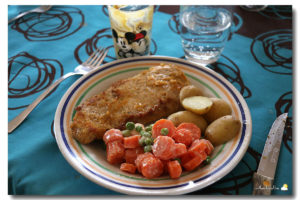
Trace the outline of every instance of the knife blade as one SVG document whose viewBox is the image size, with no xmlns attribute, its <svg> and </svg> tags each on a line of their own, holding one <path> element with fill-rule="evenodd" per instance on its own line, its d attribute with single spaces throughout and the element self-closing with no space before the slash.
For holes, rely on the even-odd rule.
<svg viewBox="0 0 300 200">
<path fill-rule="evenodd" d="M 253 185 L 254 183 L 253 192 L 254 195 L 270 195 L 273 188 L 273 182 L 276 170 L 278 158 L 279 156 L 282 138 L 288 114 L 284 113 L 277 117 L 272 126 L 267 137 L 267 138 L 261 158 L 258 168 L 257 172 L 253 176 Z"/>
</svg>

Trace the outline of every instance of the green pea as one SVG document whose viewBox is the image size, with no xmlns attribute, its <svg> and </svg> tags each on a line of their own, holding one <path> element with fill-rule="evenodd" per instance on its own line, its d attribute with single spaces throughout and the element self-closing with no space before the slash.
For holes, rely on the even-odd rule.
<svg viewBox="0 0 300 200">
<path fill-rule="evenodd" d="M 135 130 L 140 133 L 143 129 L 142 126 L 138 125 L 135 127 Z"/>
<path fill-rule="evenodd" d="M 151 133 L 143 130 L 139 133 L 143 136 L 146 137 L 150 137 L 153 135 Z"/>
<path fill-rule="evenodd" d="M 169 131 L 168 128 L 162 128 L 161 130 L 161 134 L 165 136 L 168 135 Z"/>
<path fill-rule="evenodd" d="M 141 130 L 140 135 L 143 136 L 146 131 L 145 130 Z"/>
<path fill-rule="evenodd" d="M 135 124 L 132 122 L 127 122 L 126 125 L 126 129 L 129 130 L 133 130 L 135 128 Z"/>
<path fill-rule="evenodd" d="M 145 145 L 145 141 L 146 137 L 142 136 L 139 140 L 139 142 L 140 146 L 144 146 Z"/>
<path fill-rule="evenodd" d="M 153 135 L 149 132 L 145 132 L 144 135 L 146 137 L 151 137 Z"/>
<path fill-rule="evenodd" d="M 207 156 L 206 161 L 207 165 L 208 164 L 212 161 L 211 160 L 210 156 Z"/>
<path fill-rule="evenodd" d="M 122 133 L 123 136 L 126 137 L 131 136 L 131 131 L 129 130 L 123 130 Z"/>
<path fill-rule="evenodd" d="M 153 144 L 153 139 L 151 137 L 147 137 L 146 139 L 145 137 L 145 143 L 146 145 L 150 145 Z"/>
<path fill-rule="evenodd" d="M 147 126 L 146 128 L 145 126 L 145 131 L 149 132 L 152 131 L 152 126 Z"/>
<path fill-rule="evenodd" d="M 151 145 L 147 145 L 145 146 L 144 147 L 144 152 L 148 152 L 152 151 L 152 146 Z"/>
</svg>

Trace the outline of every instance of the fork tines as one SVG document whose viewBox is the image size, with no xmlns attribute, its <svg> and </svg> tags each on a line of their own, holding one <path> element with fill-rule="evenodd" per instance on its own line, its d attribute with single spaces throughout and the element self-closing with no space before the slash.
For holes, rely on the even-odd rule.
<svg viewBox="0 0 300 200">
<path fill-rule="evenodd" d="M 103 61 L 103 60 L 105 57 L 108 51 L 108 49 L 106 48 L 101 48 L 99 51 L 98 47 L 92 54 L 83 64 L 83 65 L 87 65 L 91 67 L 99 67 Z"/>
</svg>

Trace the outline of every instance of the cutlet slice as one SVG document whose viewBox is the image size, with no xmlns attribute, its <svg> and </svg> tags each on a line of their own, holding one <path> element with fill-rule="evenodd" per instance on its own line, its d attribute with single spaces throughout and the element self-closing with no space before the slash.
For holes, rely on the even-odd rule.
<svg viewBox="0 0 300 200">
<path fill-rule="evenodd" d="M 86 144 L 98 139 L 102 139 L 103 135 L 108 129 L 115 128 L 119 129 L 124 128 L 126 122 L 131 121 L 137 123 L 148 124 L 171 114 L 179 110 L 180 106 L 179 93 L 181 88 L 189 84 L 189 82 L 183 72 L 175 66 L 163 65 L 153 67 L 130 78 L 121 80 L 114 83 L 106 90 L 97 95 L 91 97 L 76 108 L 76 112 L 71 125 L 72 136 L 81 143 Z"/>
</svg>

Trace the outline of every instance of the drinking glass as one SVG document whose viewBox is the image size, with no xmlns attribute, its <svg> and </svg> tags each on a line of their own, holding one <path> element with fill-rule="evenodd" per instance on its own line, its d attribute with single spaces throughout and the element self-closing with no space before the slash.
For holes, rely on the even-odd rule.
<svg viewBox="0 0 300 200">
<path fill-rule="evenodd" d="M 184 51 L 186 59 L 197 63 L 206 65 L 217 61 L 221 54 L 229 37 L 230 33 L 230 28 L 232 24 L 232 15 L 227 9 L 216 6 L 180 6 L 180 32 L 182 44 Z"/>
<path fill-rule="evenodd" d="M 125 5 L 121 6 L 115 5 L 109 5 L 108 8 L 113 38 L 116 56 L 118 59 L 131 57 L 138 56 L 149 55 L 150 51 L 151 34 L 153 15 L 153 10 L 154 6 L 142 5 Z"/>
</svg>

